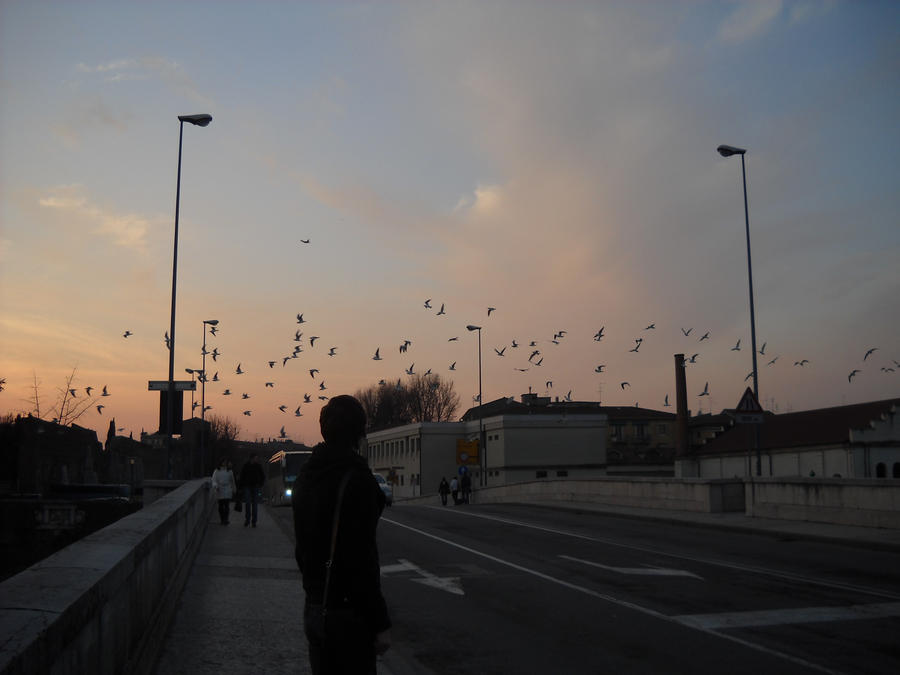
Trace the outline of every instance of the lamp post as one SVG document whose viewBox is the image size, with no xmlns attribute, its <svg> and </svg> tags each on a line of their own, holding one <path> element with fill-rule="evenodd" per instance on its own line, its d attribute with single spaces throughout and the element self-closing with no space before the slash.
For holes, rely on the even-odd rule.
<svg viewBox="0 0 900 675">
<path fill-rule="evenodd" d="M 200 371 L 186 367 L 185 372 L 191 375 L 193 384 L 195 381 L 195 375 Z M 194 392 L 196 388 L 192 387 L 191 396 L 191 409 L 192 415 L 194 408 Z"/>
<path fill-rule="evenodd" d="M 751 333 L 753 392 L 758 402 L 759 399 L 757 357 L 755 319 L 750 241 L 749 226 L 749 216 L 746 179 L 745 162 L 744 157 L 747 150 L 727 145 L 721 145 L 716 149 L 720 155 L 727 158 L 737 154 L 741 156 L 744 201 L 746 242 L 747 246 L 749 297 Z M 761 477 L 761 457 L 759 445 L 759 430 L 757 425 L 756 440 L 756 475 Z"/>
<path fill-rule="evenodd" d="M 205 385 L 207 380 L 205 364 L 207 351 L 206 348 L 206 340 L 207 326 L 217 326 L 219 321 L 215 319 L 203 321 L 202 369 L 204 374 L 201 378 L 201 427 L 200 450 L 200 471 L 201 477 L 205 476 L 206 468 L 204 462 L 205 456 Z"/>
<path fill-rule="evenodd" d="M 175 217 L 171 305 L 169 339 L 169 348 L 167 410 L 166 434 L 167 442 L 166 477 L 171 478 L 171 460 L 173 441 L 174 401 L 175 395 L 174 372 L 175 337 L 177 266 L 179 220 L 181 163 L 182 153 L 183 123 L 187 122 L 194 125 L 204 127 L 211 123 L 212 117 L 208 114 L 179 115 L 179 142 L 176 189 L 176 202 Z"/>
<path fill-rule="evenodd" d="M 479 402 L 478 410 L 479 422 L 479 447 L 480 479 L 480 483 L 483 487 L 487 485 L 486 466 L 486 450 L 484 440 L 483 413 L 482 408 L 483 404 L 482 385 L 482 362 L 481 339 L 481 326 L 467 325 L 467 331 L 478 331 L 478 360 Z"/>
</svg>

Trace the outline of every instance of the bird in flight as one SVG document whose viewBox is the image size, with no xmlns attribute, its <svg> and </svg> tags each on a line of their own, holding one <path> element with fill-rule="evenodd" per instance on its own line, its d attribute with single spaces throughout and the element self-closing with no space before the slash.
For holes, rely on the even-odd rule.
<svg viewBox="0 0 900 675">
<path fill-rule="evenodd" d="M 663 407 L 670 407 L 671 403 L 670 405 L 668 398 L 668 394 L 666 394 L 665 397 Z"/>
<path fill-rule="evenodd" d="M 96 406 L 96 408 L 99 414 L 102 414 L 102 411 L 105 406 L 101 404 L 100 404 Z"/>
<path fill-rule="evenodd" d="M 804 360 L 794 362 L 794 366 L 805 366 L 809 361 L 806 359 L 802 359 Z"/>
<path fill-rule="evenodd" d="M 620 386 L 623 391 L 627 385 L 629 387 L 631 386 L 629 382 L 625 381 L 624 381 L 620 383 Z"/>
<path fill-rule="evenodd" d="M 456 361 L 455 361 L 449 366 L 449 370 L 451 371 L 455 371 L 456 369 Z"/>
<path fill-rule="evenodd" d="M 279 438 L 283 439 L 286 438 L 285 426 L 282 426 L 279 433 Z"/>
<path fill-rule="evenodd" d="M 107 387 L 105 384 L 102 389 L 102 393 L 101 396 L 106 397 L 111 395 L 108 392 Z"/>
<path fill-rule="evenodd" d="M 605 366 L 605 364 L 601 364 L 601 365 L 596 366 L 594 370 L 595 373 L 602 373 Z"/>
<path fill-rule="evenodd" d="M 605 327 L 601 327 L 601 329 L 596 333 L 594 335 L 593 339 L 598 342 L 602 340 Z"/>
<path fill-rule="evenodd" d="M 690 328 L 686 330 L 683 328 L 681 328 L 681 330 L 684 336 L 689 336 L 693 329 L 694 328 Z"/>
<path fill-rule="evenodd" d="M 269 369 L 273 368 L 276 362 L 277 361 L 268 361 L 268 366 L 271 368 Z"/>
<path fill-rule="evenodd" d="M 274 382 L 265 382 L 265 387 L 272 388 L 274 388 Z"/>
<path fill-rule="evenodd" d="M 859 369 L 855 369 L 849 374 L 848 378 L 848 382 L 852 382 L 852 378 L 856 375 L 863 371 L 857 370 Z"/>
<path fill-rule="evenodd" d="M 372 359 L 377 361 L 382 360 L 379 353 L 380 349 L 381 348 L 376 348 L 376 350 Z"/>
<path fill-rule="evenodd" d="M 405 370 L 406 374 L 411 375 L 415 374 L 414 373 L 414 365 L 416 364 L 412 363 L 410 367 Z"/>
<path fill-rule="evenodd" d="M 301 243 L 305 244 L 309 244 L 310 243 L 310 239 L 300 239 Z"/>
<path fill-rule="evenodd" d="M 448 342 L 453 341 L 458 341 L 459 339 L 459 337 L 457 336 L 448 339 Z"/>
<path fill-rule="evenodd" d="M 322 391 L 326 390 L 328 388 L 325 386 L 325 382 L 323 379 L 323 381 L 319 383 L 319 390 Z"/>
<path fill-rule="evenodd" d="M 545 388 L 548 389 L 552 388 L 553 384 L 552 380 L 549 380 L 545 382 Z"/>
<path fill-rule="evenodd" d="M 214 374 L 212 381 L 214 382 L 218 382 L 219 380 L 218 376 L 218 372 L 216 371 Z"/>
<path fill-rule="evenodd" d="M 323 401 L 327 401 L 329 397 L 326 395 L 321 395 L 317 397 L 319 398 L 318 399 Z"/>
<path fill-rule="evenodd" d="M 698 395 L 701 396 L 707 396 L 709 395 L 708 386 L 708 382 L 706 382 L 705 385 L 704 390 Z"/>
<path fill-rule="evenodd" d="M 758 353 L 760 354 L 758 355 L 765 355 L 765 351 L 767 343 L 768 342 L 764 342 Z"/>
<path fill-rule="evenodd" d="M 332 357 L 336 355 L 336 347 L 332 347 L 329 349 L 328 356 Z"/>
<path fill-rule="evenodd" d="M 304 394 L 304 403 L 310 403 L 311 401 L 311 396 L 308 394 Z"/>
<path fill-rule="evenodd" d="M 77 397 L 75 391 L 76 393 L 76 389 L 69 389 L 68 391 L 72 397 Z"/>
<path fill-rule="evenodd" d="M 223 395 L 227 396 L 232 394 L 231 390 L 227 388 L 223 391 Z"/>
<path fill-rule="evenodd" d="M 496 355 L 503 357 L 506 347 L 503 347 L 505 348 L 499 350 L 495 348 L 494 347 L 494 351 L 498 354 Z"/>
<path fill-rule="evenodd" d="M 513 339 L 511 345 L 512 348 L 518 348 L 519 344 L 518 343 L 515 339 Z"/>
<path fill-rule="evenodd" d="M 171 343 L 168 332 L 169 331 L 165 331 L 164 336 L 164 342 L 167 349 L 171 349 Z"/>
<path fill-rule="evenodd" d="M 735 346 L 731 348 L 731 351 L 740 351 L 740 344 L 741 340 L 739 338 Z"/>
<path fill-rule="evenodd" d="M 645 328 L 644 330 L 647 330 L 656 329 L 655 323 L 652 323 L 646 327 Z"/>
<path fill-rule="evenodd" d="M 246 393 L 242 393 L 242 400 L 249 399 L 250 397 L 250 395 Z"/>
<path fill-rule="evenodd" d="M 291 360 L 292 356 L 285 356 L 287 357 L 283 357 L 282 366 L 285 367 L 287 362 L 287 361 Z"/>
<path fill-rule="evenodd" d="M 514 369 L 520 372 L 528 372 L 529 369 L 527 368 L 519 368 L 517 367 Z"/>
<path fill-rule="evenodd" d="M 249 410 L 245 410 L 244 412 L 243 410 L 243 415 L 248 416 L 248 417 L 251 416 L 251 412 L 253 412 Z"/>
<path fill-rule="evenodd" d="M 424 308 L 427 309 L 432 309 L 431 300 L 429 297 L 424 303 Z"/>
<path fill-rule="evenodd" d="M 744 379 L 744 383 L 745 382 L 750 379 L 753 375 L 754 374 L 752 370 Z"/>
<path fill-rule="evenodd" d="M 241 364 L 240 361 L 235 371 L 237 375 L 244 374 L 245 370 L 244 372 L 241 367 Z"/>
<path fill-rule="evenodd" d="M 286 412 L 287 405 L 281 405 L 277 407 L 282 413 Z"/>
<path fill-rule="evenodd" d="M 126 330 L 124 334 L 123 335 L 124 338 L 127 338 L 133 334 L 130 330 Z"/>
<path fill-rule="evenodd" d="M 687 362 L 690 363 L 696 363 L 696 359 L 699 355 L 700 354 L 696 353 L 689 358 Z"/>
<path fill-rule="evenodd" d="M 639 339 L 635 340 L 636 344 L 634 348 L 629 350 L 629 352 L 632 352 L 637 353 L 642 343 L 643 342 Z"/>
<path fill-rule="evenodd" d="M 878 348 L 871 348 L 866 351 L 863 361 L 864 360 L 865 361 L 873 352 L 878 350 Z"/>
<path fill-rule="evenodd" d="M 709 338 L 709 332 L 707 332 L 697 341 L 701 341 L 708 340 Z"/>
<path fill-rule="evenodd" d="M 770 366 L 774 364 L 779 358 L 779 356 L 777 356 L 771 360 L 767 363 L 767 366 Z"/>
<path fill-rule="evenodd" d="M 540 366 L 542 365 L 543 357 L 542 357 L 536 362 L 534 362 L 535 367 L 536 366 Z"/>
<path fill-rule="evenodd" d="M 94 387 L 90 386 L 89 386 L 85 388 L 85 390 L 88 396 L 91 396 L 91 391 L 92 391 Z"/>
<path fill-rule="evenodd" d="M 302 416 L 302 413 L 300 411 L 300 407 L 298 404 L 298 406 L 294 412 L 294 414 L 297 418 L 298 417 Z"/>
<path fill-rule="evenodd" d="M 488 307 L 487 310 L 487 315 L 490 316 L 492 312 L 496 310 L 496 308 L 492 307 Z"/>
<path fill-rule="evenodd" d="M 297 316 L 297 324 L 302 324 L 306 322 L 304 318 L 302 313 L 298 313 Z"/>
<path fill-rule="evenodd" d="M 210 326 L 210 334 L 215 337 L 218 331 L 219 330 L 217 326 Z"/>
<path fill-rule="evenodd" d="M 572 394 L 572 390 L 569 390 L 565 396 L 564 399 L 565 401 L 570 402 L 572 401 L 571 394 Z"/>
<path fill-rule="evenodd" d="M 295 331 L 294 341 L 299 342 L 302 340 L 302 335 L 303 335 L 302 331 L 298 330 Z"/>
<path fill-rule="evenodd" d="M 309 371 L 310 376 L 313 378 L 315 377 L 315 374 L 319 372 L 319 370 L 315 368 L 311 369 Z"/>
<path fill-rule="evenodd" d="M 220 353 L 217 348 L 214 348 L 214 349 L 211 354 L 212 358 L 214 362 L 217 360 L 218 355 L 220 355 Z"/>
<path fill-rule="evenodd" d="M 314 343 L 318 338 L 319 340 L 319 336 L 310 336 L 309 340 L 310 346 L 310 347 L 314 347 Z"/>
<path fill-rule="evenodd" d="M 435 314 L 438 316 L 447 314 L 446 313 L 445 310 L 445 306 L 443 302 L 442 304 L 439 311 Z"/>
</svg>

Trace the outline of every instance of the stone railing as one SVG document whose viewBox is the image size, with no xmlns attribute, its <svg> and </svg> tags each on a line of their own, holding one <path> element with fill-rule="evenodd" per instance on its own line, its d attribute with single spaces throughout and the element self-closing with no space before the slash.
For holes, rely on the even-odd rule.
<svg viewBox="0 0 900 675">
<path fill-rule="evenodd" d="M 144 508 L 71 545 L 0 584 L 0 610 L 3 638 L 0 648 L 0 675 L 40 673 L 68 674 L 147 673 L 153 668 L 155 657 L 201 541 L 214 502 L 206 479 L 186 482 Z"/>
</svg>

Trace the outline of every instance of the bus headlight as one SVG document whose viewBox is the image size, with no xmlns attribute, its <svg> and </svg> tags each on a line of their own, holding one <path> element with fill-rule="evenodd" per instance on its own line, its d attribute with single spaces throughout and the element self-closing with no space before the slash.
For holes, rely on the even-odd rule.
<svg viewBox="0 0 900 675">
<path fill-rule="evenodd" d="M 292 495 L 292 489 L 290 488 L 286 488 L 285 491 L 285 496 L 287 497 L 291 497 Z"/>
</svg>

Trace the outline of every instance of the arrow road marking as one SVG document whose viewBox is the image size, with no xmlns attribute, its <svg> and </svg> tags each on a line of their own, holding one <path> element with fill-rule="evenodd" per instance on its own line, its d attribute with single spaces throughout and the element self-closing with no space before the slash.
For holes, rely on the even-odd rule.
<svg viewBox="0 0 900 675">
<path fill-rule="evenodd" d="M 694 578 L 702 580 L 704 578 L 685 570 L 672 569 L 652 567 L 630 568 L 625 568 L 609 566 L 594 562 L 565 555 L 561 555 L 559 557 L 565 559 L 606 570 L 628 575 L 653 576 L 677 576 Z"/>
<path fill-rule="evenodd" d="M 381 575 L 400 572 L 411 571 L 416 573 L 421 577 L 409 579 L 412 581 L 456 595 L 465 595 L 461 585 L 459 577 L 440 577 L 429 572 L 409 561 L 405 559 L 399 559 L 397 564 L 381 567 Z"/>
</svg>

